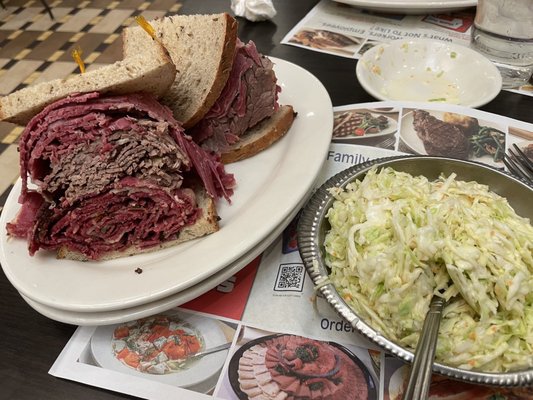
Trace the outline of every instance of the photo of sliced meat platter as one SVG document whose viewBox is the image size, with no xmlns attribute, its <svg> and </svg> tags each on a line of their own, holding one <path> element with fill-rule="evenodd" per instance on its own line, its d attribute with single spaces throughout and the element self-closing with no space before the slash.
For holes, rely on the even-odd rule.
<svg viewBox="0 0 533 400">
<path fill-rule="evenodd" d="M 259 398 L 266 399 L 292 399 L 296 400 L 313 399 L 377 399 L 377 391 L 374 379 L 365 365 L 355 354 L 345 347 L 337 343 L 321 341 L 295 335 L 275 334 L 252 339 L 237 350 L 231 358 L 228 369 L 228 377 L 231 385 L 238 398 L 243 400 Z"/>
</svg>

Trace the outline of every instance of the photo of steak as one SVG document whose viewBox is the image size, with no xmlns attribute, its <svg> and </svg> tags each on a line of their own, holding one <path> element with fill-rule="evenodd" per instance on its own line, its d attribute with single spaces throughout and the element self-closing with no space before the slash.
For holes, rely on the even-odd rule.
<svg viewBox="0 0 533 400">
<path fill-rule="evenodd" d="M 363 137 L 382 132 L 389 127 L 389 120 L 383 115 L 375 114 L 365 111 L 350 110 L 345 112 L 337 113 L 334 119 L 333 137 Z"/>
<path fill-rule="evenodd" d="M 423 110 L 414 110 L 413 122 L 413 126 L 418 136 L 422 141 L 425 149 L 428 155 L 447 156 L 451 156 L 461 158 L 468 158 L 470 151 L 470 142 L 463 132 L 455 125 L 440 120 Z"/>
<path fill-rule="evenodd" d="M 219 98 L 201 121 L 186 132 L 203 148 L 218 153 L 227 151 L 229 146 L 239 141 L 241 136 L 249 129 L 253 127 L 263 120 L 272 116 L 279 109 L 278 98 L 278 93 L 281 89 L 277 84 L 272 62 L 266 57 L 259 54 L 255 45 L 252 41 L 245 44 L 238 39 L 236 52 L 231 73 L 225 86 Z"/>
</svg>

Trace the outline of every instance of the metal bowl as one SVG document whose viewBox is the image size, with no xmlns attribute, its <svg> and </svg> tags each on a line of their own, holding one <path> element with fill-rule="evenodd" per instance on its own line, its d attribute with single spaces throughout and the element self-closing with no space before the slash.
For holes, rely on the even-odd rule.
<svg viewBox="0 0 533 400">
<path fill-rule="evenodd" d="M 326 233 L 330 228 L 326 215 L 334 200 L 327 189 L 337 186 L 342 187 L 357 179 L 361 180 L 372 167 L 388 167 L 415 175 L 423 175 L 431 180 L 436 179 L 442 174 L 457 173 L 457 180 L 472 181 L 488 185 L 493 192 L 505 197 L 519 215 L 533 220 L 533 208 L 531 204 L 533 197 L 533 185 L 504 172 L 480 163 L 449 158 L 426 156 L 401 156 L 397 157 L 382 158 L 354 166 L 332 177 L 318 189 L 308 202 L 300 217 L 298 228 L 298 244 L 300 253 L 308 273 L 316 285 L 328 277 L 328 268 L 324 262 L 324 239 Z M 413 357 L 412 351 L 390 340 L 369 325 L 346 304 L 332 284 L 326 284 L 319 289 L 330 305 L 360 333 L 386 351 L 408 362 L 412 362 Z M 524 386 L 533 384 L 533 369 L 504 373 L 492 373 L 460 369 L 439 363 L 434 363 L 433 371 L 462 381 L 499 386 Z"/>
</svg>

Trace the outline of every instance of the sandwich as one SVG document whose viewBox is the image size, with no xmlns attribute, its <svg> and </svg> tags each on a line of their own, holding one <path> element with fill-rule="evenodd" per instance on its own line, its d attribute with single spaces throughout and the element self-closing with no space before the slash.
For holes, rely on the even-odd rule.
<svg viewBox="0 0 533 400">
<path fill-rule="evenodd" d="M 219 197 L 230 198 L 234 181 L 217 157 L 200 148 L 184 131 L 169 109 L 158 101 L 175 79 L 175 67 L 163 48 L 153 47 L 150 51 L 68 79 L 60 79 L 31 86 L 0 98 L 0 116 L 2 120 L 26 124 L 19 143 L 21 179 L 20 210 L 15 219 L 6 225 L 9 236 L 26 239 L 31 256 L 40 249 L 56 251 L 57 257 L 78 260 L 103 260 L 165 248 L 215 232 L 219 229 L 215 202 Z"/>
<path fill-rule="evenodd" d="M 237 38 L 237 21 L 227 13 L 209 15 L 177 15 L 156 19 L 148 22 L 153 30 L 151 37 L 141 26 L 128 27 L 123 32 L 123 46 L 124 58 L 145 52 L 152 47 L 161 45 L 166 49 L 176 68 L 175 80 L 168 91 L 163 95 L 161 101 L 171 109 L 175 118 L 181 122 L 186 131 L 202 148 L 220 155 L 222 162 L 229 163 L 250 157 L 270 146 L 287 132 L 292 124 L 295 114 L 291 105 L 278 105 L 278 94 L 281 89 L 278 85 L 272 62 L 266 57 L 260 54 L 252 41 L 245 44 Z"/>
</svg>

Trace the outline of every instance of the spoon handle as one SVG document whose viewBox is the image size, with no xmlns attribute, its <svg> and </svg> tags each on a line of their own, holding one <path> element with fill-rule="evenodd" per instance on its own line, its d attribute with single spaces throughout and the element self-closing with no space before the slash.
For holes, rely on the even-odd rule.
<svg viewBox="0 0 533 400">
<path fill-rule="evenodd" d="M 429 310 L 425 318 L 423 328 L 417 345 L 406 391 L 403 400 L 418 400 L 427 399 L 432 373 L 432 368 L 441 317 L 445 302 L 441 297 L 434 296 L 431 301 Z"/>
<path fill-rule="evenodd" d="M 227 349 L 231 347 L 231 342 L 229 342 L 205 350 L 197 353 L 191 356 L 192 357 L 201 357 L 220 351 Z"/>
</svg>

